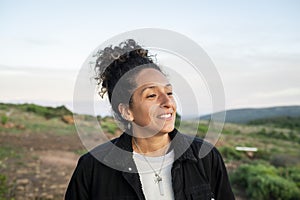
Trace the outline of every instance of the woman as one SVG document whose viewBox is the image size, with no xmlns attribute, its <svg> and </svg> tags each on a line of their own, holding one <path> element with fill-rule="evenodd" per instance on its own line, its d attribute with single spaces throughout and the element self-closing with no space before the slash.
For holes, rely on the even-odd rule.
<svg viewBox="0 0 300 200">
<path fill-rule="evenodd" d="M 108 47 L 99 52 L 95 67 L 98 84 L 102 86 L 100 94 L 102 96 L 107 93 L 116 118 L 126 127 L 124 133 L 118 138 L 97 147 L 81 157 L 71 179 L 64 198 L 69 200 L 114 199 L 145 199 L 149 200 L 174 199 L 234 199 L 224 164 L 219 152 L 214 148 L 204 157 L 199 158 L 200 147 L 210 146 L 199 138 L 194 138 L 181 134 L 174 128 L 176 113 L 176 104 L 172 92 L 172 86 L 160 68 L 152 60 L 147 51 L 137 44 L 134 40 L 130 39 L 113 48 Z"/>
</svg>

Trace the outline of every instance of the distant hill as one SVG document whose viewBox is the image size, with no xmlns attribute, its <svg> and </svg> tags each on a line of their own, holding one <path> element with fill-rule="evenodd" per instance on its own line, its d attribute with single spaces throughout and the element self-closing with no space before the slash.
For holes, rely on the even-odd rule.
<svg viewBox="0 0 300 200">
<path fill-rule="evenodd" d="M 4 103 L 0 103 L 0 110 L 9 110 L 10 108 L 14 108 L 22 110 L 22 111 L 35 113 L 48 119 L 55 117 L 60 117 L 64 115 L 72 115 L 72 112 L 65 107 L 66 106 L 51 107 L 47 107 L 39 105 L 33 104 L 26 104 L 28 103 L 22 104 L 16 104 Z"/>
<path fill-rule="evenodd" d="M 267 118 L 286 117 L 300 117 L 300 106 L 282 106 L 278 107 L 260 108 L 235 109 L 233 110 L 227 110 L 226 113 L 226 117 L 225 122 L 232 123 L 245 124 L 255 120 L 263 119 Z M 206 115 L 201 117 L 200 118 L 200 119 L 205 120 L 209 120 L 211 117 L 211 115 Z"/>
</svg>

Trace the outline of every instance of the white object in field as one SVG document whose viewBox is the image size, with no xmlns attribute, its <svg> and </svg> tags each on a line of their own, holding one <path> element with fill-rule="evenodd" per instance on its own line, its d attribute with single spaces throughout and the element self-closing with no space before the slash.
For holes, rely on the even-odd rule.
<svg viewBox="0 0 300 200">
<path fill-rule="evenodd" d="M 240 147 L 238 146 L 234 148 L 238 151 L 240 151 L 255 152 L 259 149 L 255 147 Z"/>
</svg>

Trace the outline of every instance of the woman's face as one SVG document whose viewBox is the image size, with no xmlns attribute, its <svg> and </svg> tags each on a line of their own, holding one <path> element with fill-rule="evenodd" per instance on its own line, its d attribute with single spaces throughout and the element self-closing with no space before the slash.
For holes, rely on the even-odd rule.
<svg viewBox="0 0 300 200">
<path fill-rule="evenodd" d="M 141 130 L 145 132 L 152 132 L 152 134 L 161 133 L 167 133 L 171 132 L 174 128 L 176 113 L 176 104 L 173 95 L 172 86 L 164 75 L 156 69 L 146 68 L 137 74 L 135 81 L 136 81 L 137 88 L 134 92 L 132 98 L 132 103 L 129 109 L 130 111 L 133 122 L 132 125 L 134 130 Z"/>
</svg>

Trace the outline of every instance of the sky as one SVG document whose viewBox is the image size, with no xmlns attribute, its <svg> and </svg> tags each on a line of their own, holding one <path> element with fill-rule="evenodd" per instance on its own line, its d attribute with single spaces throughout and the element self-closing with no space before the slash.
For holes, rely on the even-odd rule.
<svg viewBox="0 0 300 200">
<path fill-rule="evenodd" d="M 213 0 L 207 1 L 130 1 L 55 1 L 30 1 L 0 0 L 0 102 L 23 103 L 36 103 L 41 105 L 54 106 L 65 105 L 72 110 L 72 105 L 75 82 L 81 66 L 92 51 L 103 42 L 114 36 L 124 32 L 142 28 L 155 28 L 172 30 L 188 37 L 201 46 L 214 63 L 223 83 L 226 100 L 226 109 L 268 107 L 273 106 L 300 105 L 300 36 L 299 15 L 300 1 L 295 1 L 217 1 Z M 210 111 L 204 109 L 203 113 Z"/>
</svg>

